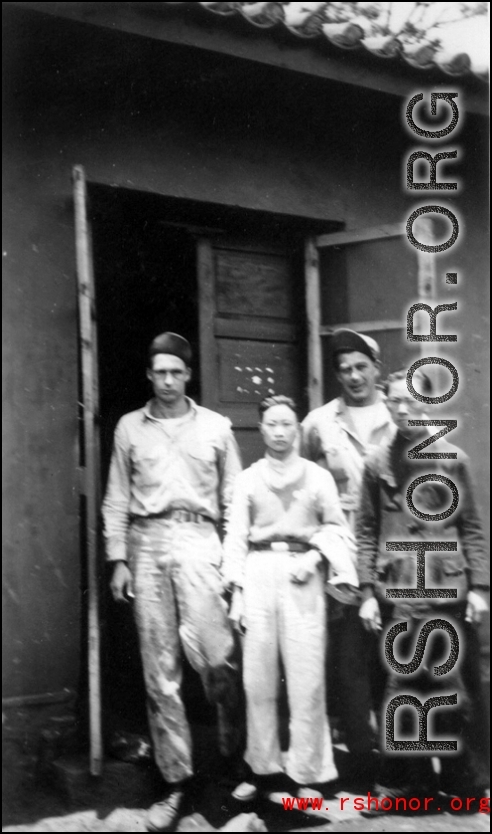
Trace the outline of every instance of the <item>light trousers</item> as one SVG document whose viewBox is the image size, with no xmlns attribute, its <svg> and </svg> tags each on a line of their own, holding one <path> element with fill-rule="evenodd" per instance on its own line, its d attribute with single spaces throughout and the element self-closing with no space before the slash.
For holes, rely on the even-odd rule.
<svg viewBox="0 0 492 834">
<path fill-rule="evenodd" d="M 181 695 L 182 668 L 181 653 L 182 649 L 192 667 L 200 674 L 208 700 L 218 705 L 219 752 L 230 756 L 238 742 L 237 715 L 237 676 L 233 658 L 234 648 L 233 636 L 227 617 L 227 606 L 222 598 L 219 570 L 221 559 L 221 544 L 213 524 L 182 523 L 163 519 L 145 519 L 133 522 L 129 537 L 129 565 L 133 575 L 135 598 L 134 610 L 139 637 L 147 696 L 149 724 L 156 762 L 165 780 L 172 784 L 193 775 L 191 734 Z"/>
<path fill-rule="evenodd" d="M 290 581 L 289 569 L 298 554 L 272 551 L 252 551 L 247 555 L 244 591 L 246 633 L 244 643 L 243 670 L 247 709 L 247 747 L 245 759 L 256 774 L 263 775 L 284 771 L 298 784 L 330 781 L 337 778 L 328 720 L 326 716 L 325 679 L 326 614 L 323 574 L 318 570 L 306 584 L 298 585 Z M 284 765 L 279 740 L 278 697 L 280 681 L 280 659 L 285 671 L 290 718 L 289 724 L 290 742 L 288 753 Z"/>
</svg>

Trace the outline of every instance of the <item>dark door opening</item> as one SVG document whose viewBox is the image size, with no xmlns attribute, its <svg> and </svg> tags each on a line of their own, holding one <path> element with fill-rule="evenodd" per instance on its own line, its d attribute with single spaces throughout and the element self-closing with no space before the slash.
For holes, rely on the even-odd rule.
<svg viewBox="0 0 492 834">
<path fill-rule="evenodd" d="M 90 189 L 98 339 L 102 481 L 104 487 L 106 481 L 114 428 L 118 420 L 123 414 L 143 406 L 151 395 L 150 383 L 146 379 L 147 348 L 154 336 L 167 330 L 178 332 L 189 340 L 194 350 L 194 374 L 189 386 L 190 397 L 200 399 L 200 386 L 198 338 L 198 312 L 195 241 L 184 228 L 164 224 L 156 209 L 155 198 L 145 200 L 145 195 L 120 189 Z"/>
<path fill-rule="evenodd" d="M 98 340 L 98 361 L 100 404 L 99 416 L 102 490 L 106 487 L 115 425 L 122 415 L 143 406 L 151 395 L 150 383 L 146 379 L 147 348 L 154 336 L 167 330 L 177 331 L 190 341 L 195 356 L 193 377 L 188 388 L 191 398 L 200 399 L 196 246 L 193 236 L 183 227 L 165 224 L 155 196 L 119 189 L 111 189 L 95 186 L 89 188 L 91 215 Z M 110 571 L 104 571 L 102 634 L 102 675 L 104 714 L 103 725 L 106 742 L 122 731 L 140 733 L 146 730 L 145 693 L 136 631 L 131 610 L 112 601 L 108 587 Z M 200 719 L 212 719 L 200 694 L 201 682 L 191 669 L 185 668 L 185 674 L 191 683 L 185 687 L 188 694 L 188 709 L 196 715 L 195 703 L 201 709 Z"/>
<path fill-rule="evenodd" d="M 101 486 L 105 490 L 115 425 L 122 415 L 143 406 L 152 394 L 146 376 L 147 347 L 154 336 L 169 329 L 188 338 L 194 351 L 193 376 L 188 391 L 192 399 L 231 417 L 246 466 L 263 454 L 256 430 L 258 401 L 268 393 L 286 393 L 295 397 L 307 410 L 304 287 L 304 244 L 306 236 L 330 231 L 335 224 L 197 202 L 91 183 L 88 187 L 94 271 L 97 348 Z M 146 727 L 145 694 L 137 638 L 130 607 L 115 605 L 109 596 L 109 573 L 104 577 L 102 629 L 103 727 L 106 741 L 115 729 L 141 733 Z M 184 661 L 184 698 L 191 721 L 211 723 L 216 717 L 206 703 L 199 678 Z"/>
</svg>

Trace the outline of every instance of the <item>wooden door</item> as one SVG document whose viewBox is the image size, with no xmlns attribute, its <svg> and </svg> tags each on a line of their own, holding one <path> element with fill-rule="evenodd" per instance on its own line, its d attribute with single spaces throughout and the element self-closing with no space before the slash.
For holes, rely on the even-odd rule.
<svg viewBox="0 0 492 834">
<path fill-rule="evenodd" d="M 308 241 L 306 249 L 306 300 L 309 334 L 309 396 L 311 409 L 329 401 L 340 393 L 331 362 L 330 337 L 335 329 L 347 327 L 373 337 L 381 348 L 382 378 L 392 371 L 408 366 L 419 357 L 419 343 L 409 344 L 406 339 L 406 314 L 412 303 L 432 299 L 435 289 L 435 275 L 434 256 L 419 252 L 408 243 L 404 224 L 390 224 L 347 232 L 337 232 L 320 236 Z M 425 242 L 433 242 L 431 222 L 423 222 L 419 228 L 419 239 Z"/>
<path fill-rule="evenodd" d="M 303 331 L 304 301 L 303 277 L 296 272 L 296 253 L 287 247 L 269 245 L 264 243 L 203 239 L 198 240 L 200 363 L 202 404 L 229 417 L 232 421 L 242 453 L 245 467 L 263 455 L 263 446 L 257 430 L 259 403 L 264 397 L 275 394 L 284 394 L 297 400 L 302 408 L 305 400 L 305 351 Z"/>
</svg>

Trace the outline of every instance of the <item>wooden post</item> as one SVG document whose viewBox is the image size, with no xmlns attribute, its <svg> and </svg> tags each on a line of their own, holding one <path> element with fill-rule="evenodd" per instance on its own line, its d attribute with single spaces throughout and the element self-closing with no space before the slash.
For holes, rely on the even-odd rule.
<svg viewBox="0 0 492 834">
<path fill-rule="evenodd" d="M 308 398 L 310 410 L 323 405 L 322 357 L 320 331 L 320 295 L 319 262 L 318 251 L 313 238 L 309 238 L 306 242 L 305 249 L 305 279 L 308 344 Z"/>
<path fill-rule="evenodd" d="M 418 268 L 418 293 L 420 301 L 429 303 L 428 302 L 435 298 L 436 286 L 436 273 L 435 254 L 416 249 Z M 423 216 L 419 216 L 415 222 L 414 226 L 417 239 L 424 244 L 429 246 L 435 244 L 434 226 L 432 218 Z"/>
<path fill-rule="evenodd" d="M 418 266 L 418 300 L 431 305 L 436 293 L 436 257 L 434 253 L 425 252 L 417 249 L 416 253 Z M 425 216 L 419 216 L 414 223 L 414 232 L 418 240 L 427 245 L 435 245 L 434 224 L 432 218 Z M 427 315 L 419 312 L 416 317 L 414 330 L 416 334 L 428 332 L 429 324 Z M 424 342 L 420 344 L 420 353 L 424 356 L 428 355 L 429 349 L 429 343 Z M 419 321 L 419 316 L 424 316 Z"/>
<path fill-rule="evenodd" d="M 87 193 L 84 169 L 77 165 L 73 170 L 73 179 L 75 214 L 76 257 L 79 315 L 79 327 L 81 359 L 85 465 L 86 527 L 88 574 L 88 661 L 90 748 L 90 773 L 95 776 L 101 775 L 103 754 L 102 742 L 99 603 L 98 548 L 97 525 L 100 499 L 99 476 L 99 439 L 96 421 L 99 412 L 94 282 L 89 221 L 87 213 Z"/>
<path fill-rule="evenodd" d="M 209 238 L 198 238 L 197 243 L 197 264 L 199 307 L 199 332 L 201 383 L 201 401 L 204 406 L 214 410 L 218 410 L 218 398 L 217 383 L 218 367 L 216 354 L 217 350 L 214 328 L 215 310 L 215 291 L 214 254 L 212 244 Z"/>
</svg>

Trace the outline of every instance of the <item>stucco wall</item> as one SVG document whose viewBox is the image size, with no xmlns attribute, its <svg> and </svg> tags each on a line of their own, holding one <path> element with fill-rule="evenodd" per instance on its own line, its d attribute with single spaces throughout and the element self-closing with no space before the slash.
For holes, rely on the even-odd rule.
<svg viewBox="0 0 492 834">
<path fill-rule="evenodd" d="M 38 157 L 23 154 L 11 156 L 4 178 L 5 200 L 3 255 L 4 269 L 4 493 L 3 519 L 4 537 L 4 628 L 3 635 L 7 675 L 4 695 L 36 694 L 76 685 L 80 619 L 78 498 L 76 486 L 77 448 L 77 356 L 72 217 L 71 205 L 67 201 L 70 186 L 55 179 L 52 166 Z"/>
<path fill-rule="evenodd" d="M 5 78 L 7 97 L 4 266 L 6 461 L 4 510 L 7 592 L 5 645 L 6 695 L 25 694 L 76 685 L 80 628 L 78 500 L 76 486 L 77 444 L 77 347 L 74 242 L 70 176 L 72 164 L 84 164 L 90 180 L 180 197 L 344 222 L 350 228 L 405 220 L 418 200 L 403 191 L 403 161 L 416 144 L 403 128 L 400 99 L 226 58 L 56 20 L 10 7 L 6 20 L 7 67 Z M 485 295 L 488 284 L 484 245 L 486 216 L 485 127 L 480 118 L 469 116 L 458 140 L 466 154 L 461 176 L 467 186 L 455 197 L 464 223 L 463 242 L 439 262 L 439 272 L 459 271 L 458 288 L 444 288 L 444 300 L 460 302 L 460 356 L 466 384 L 462 386 L 460 429 L 451 440 L 461 443 L 472 459 L 482 503 L 486 505 L 485 420 Z M 448 417 L 457 416 L 450 404 Z"/>
</svg>

